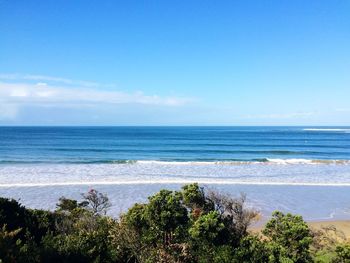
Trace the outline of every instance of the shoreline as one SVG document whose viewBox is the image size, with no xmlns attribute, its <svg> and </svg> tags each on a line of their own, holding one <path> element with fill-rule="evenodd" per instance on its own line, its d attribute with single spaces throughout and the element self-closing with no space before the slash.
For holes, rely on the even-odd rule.
<svg viewBox="0 0 350 263">
<path fill-rule="evenodd" d="M 240 181 L 218 180 L 197 180 L 162 180 L 152 181 L 148 180 L 130 181 L 96 181 L 74 182 L 65 182 L 43 183 L 12 183 L 0 184 L 0 188 L 23 187 L 40 187 L 63 186 L 83 186 L 100 185 L 104 186 L 113 185 L 148 185 L 169 184 L 180 185 L 184 184 L 197 183 L 205 185 L 252 185 L 283 186 L 303 186 L 336 187 L 350 187 L 350 183 L 325 183 L 303 182 L 258 182 Z"/>
<path fill-rule="evenodd" d="M 256 208 L 261 214 L 261 225 L 269 216 L 273 211 L 278 210 L 286 213 L 301 214 L 306 221 L 319 222 L 345 220 L 350 220 L 350 207 L 349 186 L 310 186 L 288 185 L 236 184 L 209 184 L 205 185 L 200 182 L 198 184 L 208 190 L 220 191 L 232 196 L 238 196 L 242 193 L 246 194 L 249 206 Z M 132 183 L 112 184 L 108 181 L 100 185 L 90 181 L 81 184 L 47 185 L 33 186 L 21 185 L 21 187 L 10 186 L 4 187 L 0 187 L 0 196 L 4 197 L 13 198 L 20 201 L 23 205 L 38 209 L 55 209 L 55 205 L 60 197 L 64 196 L 68 198 L 81 199 L 81 193 L 85 193 L 90 189 L 95 189 L 105 194 L 110 198 L 112 205 L 109 213 L 114 216 L 118 216 L 121 212 L 125 211 L 136 202 L 141 203 L 147 201 L 147 197 L 154 194 L 162 189 L 179 190 L 184 183 L 165 183 L 157 181 L 152 183 L 136 184 Z"/>
</svg>

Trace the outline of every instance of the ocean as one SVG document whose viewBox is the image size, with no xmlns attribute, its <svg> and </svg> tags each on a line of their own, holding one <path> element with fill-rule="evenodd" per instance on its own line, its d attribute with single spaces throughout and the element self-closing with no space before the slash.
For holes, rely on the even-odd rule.
<svg viewBox="0 0 350 263">
<path fill-rule="evenodd" d="M 266 215 L 275 209 L 305 214 L 309 219 L 334 218 L 349 218 L 350 196 L 350 127 L 150 127 L 0 127 L 0 195 L 20 199 L 22 203 L 41 208 L 54 208 L 54 202 L 62 195 L 78 197 L 80 193 L 91 187 L 101 189 L 113 196 L 114 206 L 113 214 L 123 211 L 134 202 L 146 200 L 147 196 L 165 187 L 176 189 L 186 183 L 197 182 L 207 187 L 214 187 L 233 194 L 245 192 L 252 204 L 259 205 Z"/>
</svg>

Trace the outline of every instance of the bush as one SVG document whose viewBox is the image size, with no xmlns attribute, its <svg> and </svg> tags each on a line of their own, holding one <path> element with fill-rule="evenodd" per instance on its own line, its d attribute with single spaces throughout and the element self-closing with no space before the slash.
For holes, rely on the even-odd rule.
<svg viewBox="0 0 350 263">
<path fill-rule="evenodd" d="M 334 263 L 349 263 L 350 261 L 350 244 L 344 244 L 337 246 L 335 251 L 336 253 L 336 258 L 334 259 Z"/>
<path fill-rule="evenodd" d="M 149 198 L 146 204 L 136 204 L 117 220 L 105 215 L 110 204 L 107 196 L 93 189 L 83 196 L 81 201 L 60 197 L 56 211 L 35 210 L 27 209 L 15 200 L 0 198 L 0 262 L 118 262 L 141 263 L 152 262 L 183 263 L 256 263 L 285 263 L 289 262 L 302 263 L 312 262 L 312 255 L 315 262 L 350 262 L 350 244 L 341 245 L 321 231 L 312 233 L 302 217 L 275 211 L 263 230 L 263 237 L 249 233 L 248 227 L 258 216 L 256 210 L 247 208 L 245 195 L 233 199 L 228 195 L 205 190 L 196 184 L 185 185 L 180 191 L 162 190 Z"/>
<path fill-rule="evenodd" d="M 289 214 L 284 214 L 276 210 L 272 215 L 271 220 L 266 225 L 262 233 L 270 240 L 269 245 L 271 253 L 271 260 L 275 262 L 280 262 L 281 260 L 299 263 L 308 262 L 312 262 L 310 251 L 310 246 L 313 240 L 312 239 L 311 232 L 307 224 L 303 221 L 302 217 Z"/>
</svg>

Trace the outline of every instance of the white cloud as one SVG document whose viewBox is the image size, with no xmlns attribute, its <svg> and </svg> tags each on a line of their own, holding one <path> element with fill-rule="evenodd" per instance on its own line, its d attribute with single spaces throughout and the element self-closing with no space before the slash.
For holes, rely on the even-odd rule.
<svg viewBox="0 0 350 263">
<path fill-rule="evenodd" d="M 187 98 L 169 96 L 147 95 L 142 92 L 127 92 L 105 89 L 106 86 L 96 83 L 81 81 L 75 81 L 67 79 L 37 75 L 0 74 L 0 121 L 10 121 L 15 120 L 24 107 L 51 107 L 71 109 L 79 109 L 83 110 L 92 107 L 100 110 L 107 107 L 112 110 L 113 105 L 129 104 L 148 105 L 156 105 L 166 107 L 174 107 L 184 105 L 192 100 Z"/>
<path fill-rule="evenodd" d="M 152 105 L 177 106 L 182 105 L 190 101 L 188 100 L 190 99 L 174 97 L 162 97 L 155 95 L 146 95 L 141 92 L 129 93 L 118 91 L 108 91 L 99 89 L 85 88 L 75 88 L 59 86 L 52 86 L 47 84 L 43 85 L 43 83 L 32 84 L 20 83 L 0 83 L 0 100 L 4 103 L 29 104 L 43 104 L 47 105 L 52 104 L 77 104 L 81 105 L 88 104 L 111 104 L 132 103 Z"/>
<path fill-rule="evenodd" d="M 42 75 L 26 74 L 10 73 L 12 74 L 0 74 L 0 80 L 5 80 L 28 81 L 38 81 L 43 82 L 45 81 L 67 85 L 73 85 L 85 87 L 97 87 L 106 86 L 108 85 L 103 85 L 99 83 L 94 82 L 77 80 L 73 80 L 65 78 L 55 77 Z"/>
</svg>

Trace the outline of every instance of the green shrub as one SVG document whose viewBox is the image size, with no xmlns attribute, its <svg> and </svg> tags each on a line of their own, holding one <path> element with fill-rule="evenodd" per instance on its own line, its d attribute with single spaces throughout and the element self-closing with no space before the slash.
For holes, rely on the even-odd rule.
<svg viewBox="0 0 350 263">
<path fill-rule="evenodd" d="M 273 262 L 278 262 L 282 260 L 288 262 L 304 263 L 305 262 L 312 262 L 310 251 L 310 246 L 312 242 L 312 237 L 311 232 L 307 224 L 303 221 L 302 217 L 275 211 L 272 215 L 272 217 L 263 230 L 263 234 L 269 239 L 270 257 Z"/>
<path fill-rule="evenodd" d="M 205 190 L 196 184 L 185 185 L 180 191 L 162 190 L 149 198 L 146 204 L 136 204 L 117 220 L 105 215 L 110 205 L 107 196 L 93 189 L 84 195 L 82 201 L 60 198 L 56 211 L 34 210 L 25 208 L 15 200 L 0 198 L 0 262 L 83 262 L 122 262 L 137 263 L 156 262 L 179 263 L 294 263 L 322 262 L 326 263 L 337 262 L 341 263 L 350 262 L 350 244 L 339 245 L 335 240 L 323 237 L 321 232 L 317 235 L 311 232 L 303 217 L 275 211 L 263 230 L 264 237 L 248 233 L 248 227 L 258 214 L 255 210 L 246 207 L 244 194 L 237 198 L 233 198 L 228 195 Z M 331 240 L 326 247 L 322 245 L 325 240 Z M 309 248 L 313 241 L 312 250 Z"/>
<path fill-rule="evenodd" d="M 337 246 L 335 251 L 336 253 L 336 257 L 333 262 L 336 263 L 349 263 L 350 261 L 350 244 L 344 244 Z"/>
</svg>

